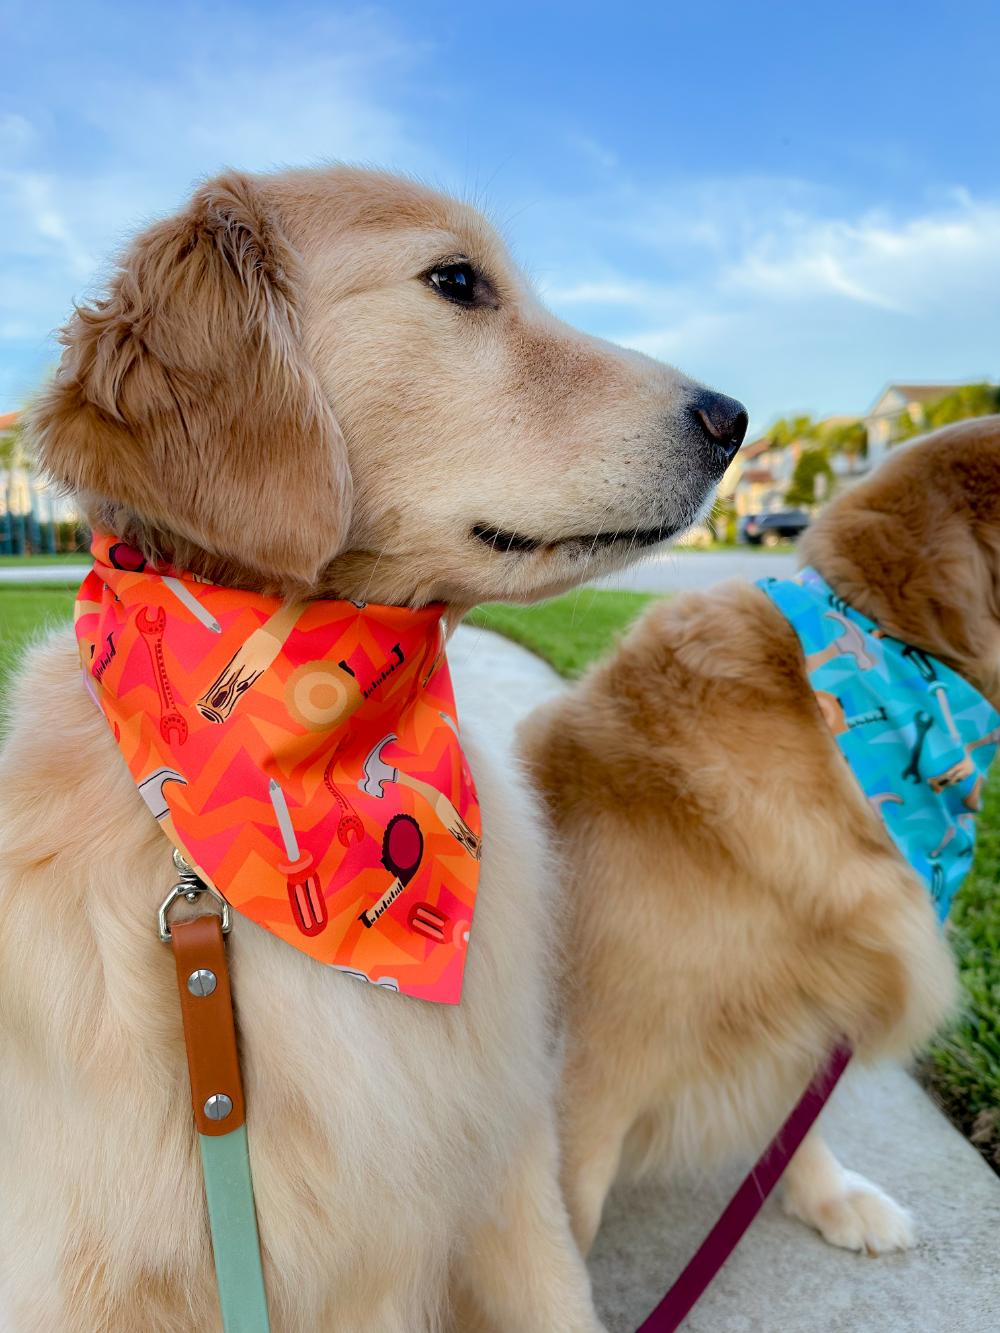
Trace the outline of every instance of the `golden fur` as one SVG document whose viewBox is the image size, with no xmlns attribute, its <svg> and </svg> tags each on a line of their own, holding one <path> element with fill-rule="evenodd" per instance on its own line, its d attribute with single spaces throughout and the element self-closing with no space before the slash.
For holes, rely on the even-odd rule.
<svg viewBox="0 0 1000 1333">
<path fill-rule="evenodd" d="M 79 495 L 92 522 L 213 580 L 256 589 L 412 603 L 542 595 L 629 559 L 631 529 L 683 527 L 704 503 L 719 470 L 689 446 L 691 383 L 667 367 L 575 333 L 543 311 L 478 213 L 409 182 L 358 170 L 330 169 L 252 178 L 232 172 L 201 187 L 183 211 L 137 237 L 101 300 L 80 309 L 65 330 L 63 365 L 33 411 L 33 435 L 48 470 Z M 460 1325 L 530 1333 L 591 1333 L 599 1327 L 559 1193 L 548 1014 L 553 876 L 535 815 L 517 781 L 497 770 L 464 722 L 488 836 L 462 1006 L 424 1004 L 349 982 L 241 919 L 229 943 L 248 1097 L 248 1125 L 265 1268 L 275 1333 L 428 1333 L 445 1325 L 450 1287 L 462 1297 Z M 30 653 L 12 690 L 10 731 L 0 762 L 0 1296 L 17 1333 L 168 1333 L 219 1326 L 171 953 L 154 936 L 155 909 L 173 882 L 168 845 L 144 808 L 105 724 L 82 689 L 73 636 L 61 632 Z M 423 277 L 459 255 L 488 273 L 495 300 L 484 309 L 456 310 Z M 532 552 L 495 550 L 472 533 L 478 523 L 537 536 Z M 623 537 L 589 556 L 590 538 L 611 523 Z"/>
<path fill-rule="evenodd" d="M 834 1042 L 846 1035 L 864 1060 L 909 1054 L 932 1033 L 949 1009 L 954 991 L 951 962 L 926 889 L 899 855 L 839 754 L 807 680 L 800 644 L 788 623 L 758 588 L 735 582 L 653 605 L 615 651 L 571 691 L 544 706 L 523 725 L 522 742 L 533 779 L 544 796 L 566 860 L 568 1056 L 562 1098 L 565 1190 L 577 1239 L 585 1251 L 593 1240 L 608 1190 L 621 1169 L 679 1170 L 761 1150 Z M 802 541 L 801 559 L 817 568 L 838 594 L 893 633 L 949 662 L 997 703 L 1000 679 L 1000 417 L 955 426 L 895 453 L 873 476 L 832 503 Z M 792 1162 L 786 1178 L 785 1205 L 837 1244 L 876 1251 L 910 1243 L 907 1215 L 868 1182 L 842 1169 L 814 1130 Z"/>
</svg>

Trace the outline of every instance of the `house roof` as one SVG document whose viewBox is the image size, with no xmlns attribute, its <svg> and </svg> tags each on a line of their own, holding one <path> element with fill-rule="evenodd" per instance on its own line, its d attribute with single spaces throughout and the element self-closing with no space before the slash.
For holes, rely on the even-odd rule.
<svg viewBox="0 0 1000 1333">
<path fill-rule="evenodd" d="M 857 422 L 862 419 L 853 414 L 834 414 L 821 419 L 816 423 L 819 428 L 830 428 L 843 426 Z"/>
<path fill-rule="evenodd" d="M 764 484 L 771 483 L 775 480 L 772 473 L 769 469 L 763 468 L 745 469 L 740 478 L 740 483 L 759 484 Z"/>
<path fill-rule="evenodd" d="M 20 414 L 16 411 L 4 414 L 0 414 L 0 431 L 5 431 L 11 429 L 16 423 Z"/>
<path fill-rule="evenodd" d="M 887 387 L 886 392 L 893 390 L 910 400 L 925 401 L 944 395 L 957 387 L 954 383 L 942 384 L 915 384 L 909 385 L 892 383 Z"/>
<path fill-rule="evenodd" d="M 744 460 L 751 459 L 757 457 L 761 454 L 767 452 L 772 446 L 771 438 L 764 436 L 744 446 L 740 452 L 739 457 Z"/>
<path fill-rule="evenodd" d="M 959 383 L 943 383 L 905 384 L 893 382 L 886 385 L 880 393 L 867 414 L 868 419 L 877 415 L 889 393 L 894 393 L 908 402 L 927 402 L 942 397 L 960 387 Z"/>
</svg>

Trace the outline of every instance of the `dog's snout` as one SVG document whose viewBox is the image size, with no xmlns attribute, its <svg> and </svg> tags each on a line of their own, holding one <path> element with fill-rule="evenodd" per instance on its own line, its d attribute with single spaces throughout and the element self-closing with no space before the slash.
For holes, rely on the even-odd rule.
<svg viewBox="0 0 1000 1333">
<path fill-rule="evenodd" d="M 740 402 L 724 395 L 709 391 L 702 391 L 691 405 L 690 410 L 702 429 L 714 443 L 723 449 L 728 460 L 732 459 L 738 451 L 744 440 L 748 424 L 748 413 Z"/>
</svg>

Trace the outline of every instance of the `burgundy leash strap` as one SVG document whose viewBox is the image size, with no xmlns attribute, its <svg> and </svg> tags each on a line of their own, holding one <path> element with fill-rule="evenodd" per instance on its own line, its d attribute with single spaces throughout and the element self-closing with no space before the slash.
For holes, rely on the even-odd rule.
<svg viewBox="0 0 1000 1333">
<path fill-rule="evenodd" d="M 675 1333 L 727 1260 L 775 1187 L 792 1157 L 821 1112 L 851 1059 L 852 1052 L 846 1045 L 834 1050 L 760 1158 L 740 1186 L 702 1244 L 659 1304 L 638 1329 L 636 1333 Z"/>
</svg>

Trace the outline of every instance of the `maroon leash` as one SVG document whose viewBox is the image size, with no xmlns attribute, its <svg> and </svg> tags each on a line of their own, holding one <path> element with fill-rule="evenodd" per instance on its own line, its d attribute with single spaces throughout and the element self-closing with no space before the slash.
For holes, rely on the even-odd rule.
<svg viewBox="0 0 1000 1333">
<path fill-rule="evenodd" d="M 682 1323 L 725 1263 L 758 1213 L 829 1098 L 853 1055 L 847 1046 L 839 1046 L 834 1050 L 760 1158 L 740 1186 L 707 1237 L 657 1307 L 641 1325 L 636 1333 L 674 1333 Z"/>
</svg>

